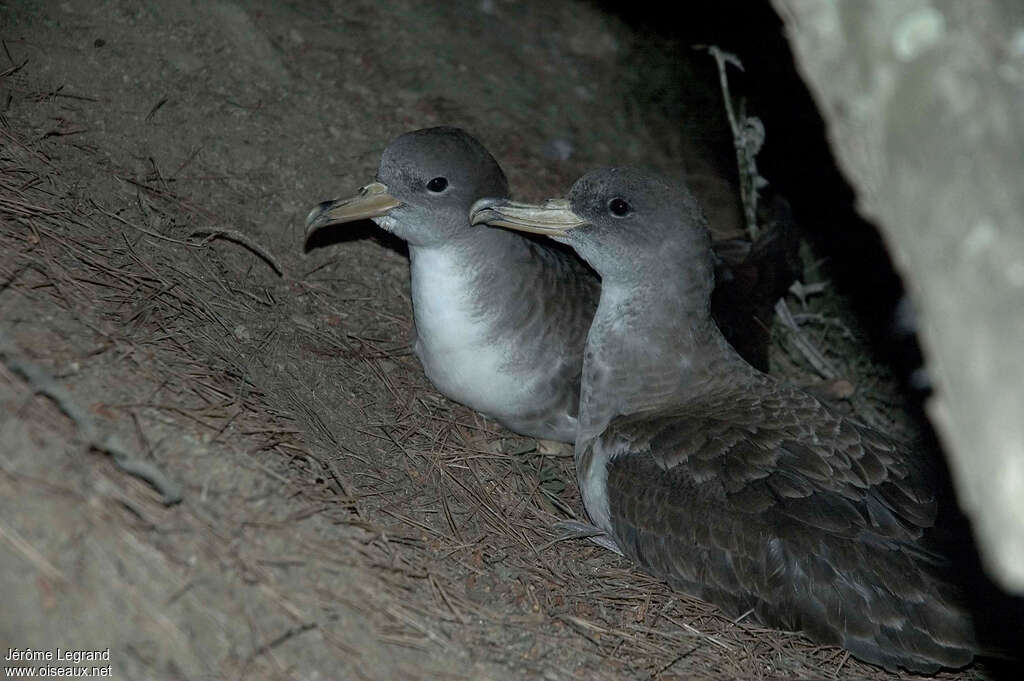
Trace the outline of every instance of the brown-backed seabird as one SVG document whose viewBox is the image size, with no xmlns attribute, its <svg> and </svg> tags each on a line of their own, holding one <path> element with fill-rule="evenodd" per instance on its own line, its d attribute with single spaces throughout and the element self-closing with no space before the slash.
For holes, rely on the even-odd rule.
<svg viewBox="0 0 1024 681">
<path fill-rule="evenodd" d="M 935 489 L 923 457 L 888 437 L 830 409 L 809 394 L 755 370 L 723 338 L 709 312 L 714 272 L 706 219 L 689 191 L 636 170 L 606 169 L 587 174 L 574 185 L 567 199 L 534 206 L 487 199 L 475 204 L 470 221 L 543 234 L 572 246 L 602 277 L 601 299 L 586 343 L 575 459 L 583 502 L 590 517 L 626 555 L 681 590 L 713 602 L 735 617 L 748 612 L 760 623 L 805 633 L 816 641 L 842 646 L 866 662 L 924 672 L 969 664 L 976 651 L 974 624 L 948 572 L 949 547 L 937 542 Z"/>
</svg>

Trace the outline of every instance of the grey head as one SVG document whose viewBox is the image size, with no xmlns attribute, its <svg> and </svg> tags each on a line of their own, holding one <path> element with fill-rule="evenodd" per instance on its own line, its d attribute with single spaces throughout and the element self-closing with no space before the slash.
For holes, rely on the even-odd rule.
<svg viewBox="0 0 1024 681">
<path fill-rule="evenodd" d="M 714 278 L 710 236 L 704 216 L 696 200 L 686 186 L 668 183 L 657 175 L 633 168 L 605 168 L 585 174 L 572 186 L 567 199 L 551 199 L 539 206 L 491 199 L 478 201 L 471 210 L 471 222 L 507 227 L 515 230 L 542 234 L 573 247 L 594 269 L 606 283 L 612 281 L 627 283 L 664 276 L 683 277 L 695 284 L 697 299 L 710 296 Z"/>
<path fill-rule="evenodd" d="M 434 246 L 472 233 L 467 217 L 469 209 L 475 200 L 483 196 L 505 197 L 509 194 L 507 181 L 498 163 L 480 143 L 462 129 L 450 127 L 434 127 L 403 134 L 390 143 L 383 153 L 375 181 L 361 188 L 356 196 L 322 203 L 312 210 L 306 220 L 306 238 L 325 226 L 368 219 L 414 246 Z"/>
</svg>

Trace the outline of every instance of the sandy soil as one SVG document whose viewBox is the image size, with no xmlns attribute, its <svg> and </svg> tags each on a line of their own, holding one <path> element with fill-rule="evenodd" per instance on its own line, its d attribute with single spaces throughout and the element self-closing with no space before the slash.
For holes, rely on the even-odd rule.
<svg viewBox="0 0 1024 681">
<path fill-rule="evenodd" d="M 347 193 L 372 179 L 381 149 L 400 132 L 442 123 L 467 127 L 501 160 L 517 195 L 532 200 L 562 191 L 586 168 L 613 163 L 644 164 L 691 176 L 722 235 L 737 231 L 736 199 L 726 180 L 729 146 L 708 64 L 696 66 L 588 4 L 497 1 L 422 2 L 72 2 L 10 2 L 0 7 L 0 221 L 0 594 L 0 649 L 108 649 L 114 679 L 687 679 L 884 678 L 888 675 L 791 634 L 763 631 L 667 589 L 620 559 L 584 542 L 553 542 L 552 522 L 581 513 L 569 453 L 517 437 L 433 391 L 410 351 L 407 263 L 400 245 L 360 229 L 304 252 L 302 220 L 313 203 Z M 184 493 L 172 506 L 153 485 L 124 471 L 102 445 L 109 433 Z M 687 72 L 693 76 L 675 110 L 657 105 Z M 940 678 L 981 678 L 977 669 Z"/>
</svg>

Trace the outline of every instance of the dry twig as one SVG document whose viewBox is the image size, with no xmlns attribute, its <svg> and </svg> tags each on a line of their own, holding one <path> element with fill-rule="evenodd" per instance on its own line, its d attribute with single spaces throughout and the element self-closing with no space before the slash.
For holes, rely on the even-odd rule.
<svg viewBox="0 0 1024 681">
<path fill-rule="evenodd" d="M 40 367 L 20 357 L 13 343 L 0 330 L 0 359 L 14 372 L 22 376 L 34 392 L 49 397 L 68 418 L 74 423 L 80 434 L 90 447 L 110 456 L 115 465 L 124 472 L 146 481 L 159 492 L 165 505 L 172 505 L 180 502 L 183 497 L 181 487 L 170 479 L 157 467 L 130 454 L 115 434 L 101 435 L 99 429 L 85 410 L 81 408 L 66 389 L 57 383 L 49 373 Z"/>
<path fill-rule="evenodd" d="M 206 235 L 199 245 L 204 245 L 215 239 L 220 238 L 242 245 L 257 255 L 270 265 L 279 276 L 284 276 L 282 267 L 271 253 L 251 237 L 241 232 L 234 230 L 200 229 L 192 232 L 190 236 Z"/>
</svg>

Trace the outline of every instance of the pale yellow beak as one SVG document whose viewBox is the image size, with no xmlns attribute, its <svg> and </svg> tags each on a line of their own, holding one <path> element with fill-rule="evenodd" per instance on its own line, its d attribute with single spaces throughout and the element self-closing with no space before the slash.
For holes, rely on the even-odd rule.
<svg viewBox="0 0 1024 681">
<path fill-rule="evenodd" d="M 305 235 L 307 239 L 319 229 L 331 225 L 386 215 L 391 210 L 403 204 L 390 194 L 387 186 L 379 182 L 374 182 L 361 188 L 356 196 L 349 198 L 323 202 L 311 210 L 306 219 L 306 231 Z"/>
<path fill-rule="evenodd" d="M 571 209 L 568 201 L 563 199 L 550 199 L 542 204 L 538 205 L 491 199 L 481 199 L 474 204 L 470 213 L 470 220 L 473 225 L 483 223 L 493 226 L 505 227 L 513 230 L 555 236 L 564 235 L 569 231 L 587 224 L 585 220 L 574 213 Z"/>
</svg>

